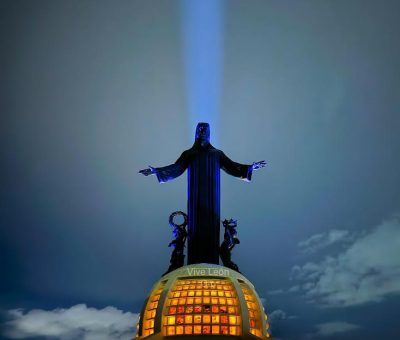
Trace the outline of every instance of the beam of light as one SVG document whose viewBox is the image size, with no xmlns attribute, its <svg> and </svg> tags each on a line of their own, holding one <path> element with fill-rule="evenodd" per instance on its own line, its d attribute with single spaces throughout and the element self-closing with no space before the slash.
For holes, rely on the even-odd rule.
<svg viewBox="0 0 400 340">
<path fill-rule="evenodd" d="M 183 49 L 187 95 L 187 104 L 190 117 L 189 118 L 190 129 L 194 133 L 190 135 L 192 140 L 194 134 L 196 124 L 199 122 L 208 122 L 211 127 L 211 143 L 215 144 L 218 143 L 219 128 L 219 112 L 223 49 L 223 13 L 224 5 L 223 0 L 181 0 L 183 43 Z"/>
</svg>

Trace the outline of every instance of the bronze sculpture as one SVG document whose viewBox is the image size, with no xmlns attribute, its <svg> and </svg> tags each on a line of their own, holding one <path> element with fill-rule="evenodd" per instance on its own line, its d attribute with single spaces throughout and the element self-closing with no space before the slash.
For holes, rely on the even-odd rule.
<svg viewBox="0 0 400 340">
<path fill-rule="evenodd" d="M 234 270 L 240 273 L 239 269 L 236 263 L 231 260 L 231 253 L 236 244 L 241 243 L 237 236 L 237 232 L 236 230 L 237 224 L 237 220 L 230 219 L 230 220 L 225 219 L 222 223 L 225 229 L 224 235 L 224 239 L 220 247 L 220 256 L 224 266 Z"/>
<path fill-rule="evenodd" d="M 187 227 L 187 216 L 184 212 L 180 211 L 176 211 L 170 215 L 169 219 L 169 223 L 173 230 L 173 234 L 175 237 L 175 239 L 169 243 L 168 247 L 174 246 L 172 254 L 171 253 L 170 265 L 167 271 L 162 275 L 164 275 L 174 270 L 183 266 L 184 264 L 184 249 L 187 236 L 186 225 Z M 173 220 L 176 215 L 183 215 L 184 221 L 180 224 L 176 224 Z"/>
</svg>

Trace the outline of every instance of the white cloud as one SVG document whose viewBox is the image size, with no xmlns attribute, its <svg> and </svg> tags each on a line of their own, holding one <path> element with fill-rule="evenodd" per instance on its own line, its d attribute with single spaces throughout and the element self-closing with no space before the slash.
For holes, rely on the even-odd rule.
<svg viewBox="0 0 400 340">
<path fill-rule="evenodd" d="M 135 334 L 138 315 L 128 312 L 124 312 L 113 307 L 107 307 L 103 309 L 88 308 L 85 304 L 79 304 L 67 309 L 57 309 L 49 311 L 36 309 L 25 312 L 20 309 L 12 310 L 7 313 L 10 320 L 5 324 L 6 328 L 5 335 L 14 339 L 23 339 L 37 337 L 55 338 L 66 340 L 78 339 L 87 340 L 100 340 L 104 339 L 113 340 L 127 340 L 132 338 Z"/>
<path fill-rule="evenodd" d="M 268 320 L 270 325 L 272 326 L 278 322 L 282 320 L 288 319 L 287 318 L 287 314 L 283 310 L 277 309 L 279 310 L 275 310 L 268 315 Z"/>
<path fill-rule="evenodd" d="M 287 313 L 280 309 L 276 310 L 275 310 L 268 314 L 268 320 L 269 324 L 273 327 L 277 325 L 280 321 L 284 320 L 288 320 L 297 319 L 297 316 L 291 315 L 287 315 Z"/>
<path fill-rule="evenodd" d="M 400 222 L 398 218 L 384 222 L 368 233 L 355 239 L 353 243 L 336 256 L 329 256 L 318 262 L 309 262 L 302 266 L 294 266 L 293 271 L 294 277 L 302 283 L 302 289 L 309 300 L 327 306 L 342 307 L 382 301 L 387 295 L 400 293 L 400 258 L 399 254 L 400 244 Z"/>
<path fill-rule="evenodd" d="M 350 233 L 349 231 L 345 230 L 338 230 L 334 229 L 326 233 L 316 234 L 312 236 L 306 240 L 299 242 L 298 245 L 304 253 L 309 254 L 315 253 L 317 251 L 332 245 L 336 243 L 343 243 L 352 241 L 354 237 Z"/>
<path fill-rule="evenodd" d="M 294 285 L 296 286 L 291 286 L 293 287 L 289 288 L 288 292 L 290 293 L 294 293 L 299 291 L 300 290 L 300 286 L 298 285 Z"/>
<path fill-rule="evenodd" d="M 314 337 L 325 336 L 330 336 L 355 330 L 361 328 L 359 325 L 352 324 L 347 322 L 339 321 L 333 321 L 335 322 L 330 322 L 318 324 L 316 326 L 317 330 L 313 335 Z"/>
</svg>

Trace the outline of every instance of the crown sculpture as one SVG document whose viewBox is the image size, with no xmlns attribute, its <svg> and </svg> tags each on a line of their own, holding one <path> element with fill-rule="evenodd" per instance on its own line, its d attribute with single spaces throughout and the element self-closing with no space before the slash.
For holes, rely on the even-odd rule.
<svg viewBox="0 0 400 340">
<path fill-rule="evenodd" d="M 228 158 L 222 151 L 215 148 L 210 144 L 210 128 L 208 123 L 199 123 L 196 128 L 195 141 L 192 147 L 182 153 L 175 163 L 164 167 L 150 167 L 139 171 L 143 176 L 156 175 L 160 183 L 166 182 L 180 176 L 186 169 L 188 174 L 188 191 L 187 214 L 181 211 L 170 214 L 169 223 L 173 230 L 174 240 L 168 245 L 173 248 L 169 267 L 152 289 L 144 304 L 140 317 L 136 338 L 154 340 L 172 338 L 187 339 L 197 337 L 204 339 L 232 340 L 232 337 L 243 339 L 271 339 L 267 318 L 260 300 L 251 282 L 241 274 L 237 265 L 231 259 L 232 249 L 240 242 L 237 236 L 237 220 L 223 220 L 224 238 L 220 245 L 220 169 L 233 176 L 250 181 L 254 170 L 258 170 L 266 165 L 265 161 L 255 162 L 250 165 L 237 163 Z M 175 222 L 175 216 L 182 216 L 183 221 L 179 224 Z M 187 242 L 187 265 L 185 265 L 185 248 Z M 218 264 L 220 257 L 224 266 Z"/>
</svg>

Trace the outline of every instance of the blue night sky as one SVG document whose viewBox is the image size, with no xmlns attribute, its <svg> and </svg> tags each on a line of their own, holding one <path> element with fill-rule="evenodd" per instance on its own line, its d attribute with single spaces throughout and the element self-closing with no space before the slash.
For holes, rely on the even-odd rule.
<svg viewBox="0 0 400 340">
<path fill-rule="evenodd" d="M 186 209 L 186 175 L 161 186 L 154 177 L 143 177 L 136 172 L 148 166 L 168 165 L 193 143 L 195 115 L 211 122 L 211 142 L 235 161 L 249 163 L 265 159 L 268 167 L 255 173 L 250 184 L 222 174 L 221 217 L 238 219 L 238 235 L 242 243 L 234 249 L 233 260 L 254 284 L 270 316 L 273 337 L 286 340 L 323 339 L 361 340 L 398 339 L 398 313 L 400 306 L 400 26 L 398 1 L 361 0 L 337 1 L 289 1 L 245 0 L 215 1 L 200 9 L 197 2 L 167 1 L 4 1 L 0 1 L 0 335 L 3 339 L 130 339 L 145 296 L 168 266 L 172 234 L 167 222 L 170 212 Z"/>
</svg>

